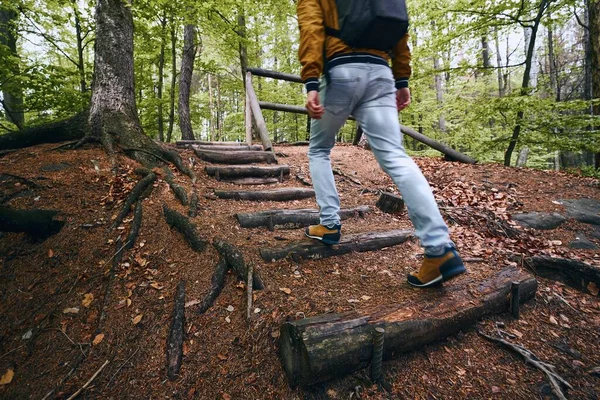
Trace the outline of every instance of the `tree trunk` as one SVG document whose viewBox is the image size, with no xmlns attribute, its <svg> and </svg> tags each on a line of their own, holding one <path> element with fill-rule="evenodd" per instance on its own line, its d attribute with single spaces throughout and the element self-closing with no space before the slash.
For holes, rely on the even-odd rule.
<svg viewBox="0 0 600 400">
<path fill-rule="evenodd" d="M 76 42 L 78 58 L 77 59 L 77 66 L 79 74 L 80 80 L 80 89 L 81 93 L 85 93 L 87 89 L 85 74 L 85 66 L 83 54 L 83 49 L 84 49 L 82 32 L 81 27 L 81 23 L 77 2 L 73 0 L 72 5 L 74 14 L 76 35 Z"/>
<path fill-rule="evenodd" d="M 600 99 L 600 0 L 588 0 L 589 25 L 590 49 L 590 63 L 592 86 L 592 97 L 595 99 Z M 595 167 L 600 170 L 600 152 L 596 152 L 595 157 Z M 596 103 L 593 108 L 593 115 L 600 116 L 600 104 Z"/>
<path fill-rule="evenodd" d="M 535 50 L 535 45 L 537 33 L 541 20 L 547 8 L 549 0 L 541 0 L 535 20 L 529 36 L 525 64 L 525 70 L 523 76 L 520 96 L 527 96 L 529 92 L 532 66 Z M 513 130 L 513 134 L 511 138 L 507 149 L 505 153 L 504 162 L 504 166 L 510 166 L 512 154 L 518 141 L 521 130 L 521 122 L 524 116 L 524 112 L 520 109 L 517 113 L 516 124 Z"/>
<path fill-rule="evenodd" d="M 11 62 L 7 62 L 7 76 L 0 77 L 3 83 L 1 87 L 3 96 L 2 104 L 8 121 L 14 123 L 19 129 L 23 129 L 25 123 L 23 103 L 23 95 L 21 86 L 17 78 L 20 74 L 19 60 Z M 16 11 L 7 5 L 0 5 L 0 44 L 6 46 L 15 60 L 18 60 L 17 45 L 17 29 L 18 15 Z"/>
<path fill-rule="evenodd" d="M 181 68 L 179 88 L 179 122 L 182 135 L 182 139 L 191 140 L 195 139 L 191 124 L 190 110 L 189 105 L 191 85 L 195 57 L 200 47 L 196 44 L 197 30 L 195 25 L 187 24 L 184 29 L 184 45 L 181 64 Z"/>
<path fill-rule="evenodd" d="M 502 64 L 502 59 L 500 49 L 499 38 L 498 33 L 498 29 L 496 26 L 494 29 L 494 36 L 496 51 L 497 75 L 498 85 L 499 97 L 504 97 L 505 93 L 505 87 L 503 83 Z"/>
<path fill-rule="evenodd" d="M 490 59 L 489 49 L 489 45 L 488 40 L 486 35 L 481 36 L 482 52 L 482 64 L 483 68 L 490 68 L 491 64 Z"/>
<path fill-rule="evenodd" d="M 171 41 L 171 75 L 170 96 L 170 100 L 169 121 L 166 141 L 170 143 L 172 139 L 172 134 L 174 126 L 175 120 L 175 95 L 176 87 L 177 71 L 176 46 L 177 42 L 176 27 L 175 22 L 173 16 L 171 16 L 171 27 L 170 31 Z"/>
<path fill-rule="evenodd" d="M 253 228 L 265 226 L 272 230 L 278 227 L 285 229 L 290 228 L 297 228 L 319 223 L 319 210 L 315 209 L 293 209 L 289 210 L 283 209 L 276 209 L 250 213 L 238 213 L 234 215 L 242 228 Z M 337 212 L 340 218 L 342 220 L 358 216 L 361 217 L 370 211 L 369 206 L 361 206 L 355 208 L 345 209 L 341 209 Z"/>
<path fill-rule="evenodd" d="M 238 16 L 237 20 L 238 24 L 239 46 L 239 54 L 241 70 L 244 87 L 246 87 L 246 74 L 248 67 L 247 48 L 246 44 L 247 36 L 245 16 L 243 9 L 239 9 L 238 12 Z"/>
<path fill-rule="evenodd" d="M 214 110 L 212 84 L 212 74 L 208 73 L 207 78 L 208 89 L 209 101 L 209 125 L 208 140 L 210 141 L 214 141 L 214 120 L 213 116 Z"/>
<path fill-rule="evenodd" d="M 158 68 L 157 101 L 158 99 L 157 109 L 158 117 L 157 121 L 158 125 L 158 139 L 160 142 L 164 142 L 164 129 L 163 106 L 163 97 L 164 75 L 165 56 L 166 40 L 166 27 L 168 22 L 165 10 L 161 19 L 161 43 L 158 64 Z"/>
</svg>

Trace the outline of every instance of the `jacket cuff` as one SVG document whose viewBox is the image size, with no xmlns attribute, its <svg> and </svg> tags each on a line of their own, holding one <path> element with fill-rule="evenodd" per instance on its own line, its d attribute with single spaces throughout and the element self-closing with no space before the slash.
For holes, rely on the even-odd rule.
<svg viewBox="0 0 600 400">
<path fill-rule="evenodd" d="M 304 82 L 307 92 L 314 91 L 318 91 L 319 89 L 319 79 L 317 78 L 309 78 L 304 81 Z"/>
<path fill-rule="evenodd" d="M 407 78 L 400 78 L 395 80 L 395 85 L 396 89 L 407 88 L 409 87 L 409 79 Z"/>
</svg>

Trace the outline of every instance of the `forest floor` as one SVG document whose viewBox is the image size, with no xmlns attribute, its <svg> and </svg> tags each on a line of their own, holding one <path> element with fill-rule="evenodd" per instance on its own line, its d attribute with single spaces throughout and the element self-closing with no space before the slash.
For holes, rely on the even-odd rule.
<svg viewBox="0 0 600 400">
<path fill-rule="evenodd" d="M 98 147 L 69 151 L 52 150 L 58 145 L 44 145 L 20 150 L 0 158 L 0 173 L 20 176 L 30 183 L 2 174 L 0 196 L 21 193 L 6 203 L 13 208 L 59 209 L 66 224 L 59 233 L 41 242 L 33 242 L 22 234 L 5 233 L 0 236 L 0 378 L 0 399 L 41 399 L 65 380 L 48 398 L 67 398 L 79 389 L 108 361 L 101 373 L 82 391 L 81 398 L 143 399 L 158 398 L 197 399 L 388 399 L 468 399 L 492 398 L 515 399 L 551 398 L 547 377 L 516 354 L 478 336 L 475 327 L 491 333 L 499 326 L 513 336 L 510 340 L 532 350 L 540 359 L 556 366 L 556 371 L 572 385 L 568 398 L 599 399 L 600 377 L 587 371 L 600 365 L 600 299 L 539 276 L 536 298 L 523 305 L 519 321 L 506 314 L 487 317 L 442 341 L 383 363 L 385 380 L 391 385 L 390 393 L 369 382 L 367 369 L 309 388 L 289 388 L 278 354 L 279 327 L 285 321 L 327 313 L 442 296 L 444 289 L 419 290 L 406 284 L 406 274 L 419 267 L 421 250 L 416 240 L 382 250 L 300 262 L 288 260 L 266 263 L 259 257 L 259 247 L 277 247 L 302 238 L 302 229 L 269 231 L 265 228 L 242 229 L 234 218 L 234 213 L 280 208 L 316 208 L 314 199 L 283 203 L 222 200 L 212 197 L 212 189 L 237 187 L 211 178 L 204 173 L 205 162 L 195 160 L 201 206 L 194 222 L 205 240 L 221 238 L 239 247 L 262 276 L 266 289 L 255 293 L 255 313 L 249 323 L 246 319 L 246 291 L 230 271 L 217 302 L 202 316 L 193 304 L 206 294 L 219 255 L 211 245 L 201 254 L 192 251 L 179 233 L 170 229 L 162 215 L 162 203 L 187 215 L 161 174 L 150 197 L 144 200 L 141 236 L 118 265 L 103 319 L 102 304 L 110 280 L 108 272 L 118 237 L 126 235 L 131 215 L 114 231 L 109 226 L 136 180 L 136 162 L 123 158 L 118 176 L 113 178 L 108 157 Z M 514 255 L 549 254 L 600 265 L 599 250 L 572 250 L 566 246 L 580 232 L 590 232 L 591 226 L 570 220 L 555 230 L 527 230 L 511 222 L 510 214 L 527 211 L 564 212 L 559 199 L 600 198 L 599 181 L 561 173 L 493 165 L 467 165 L 429 158 L 416 160 L 432 186 L 469 271 L 448 284 L 468 287 L 515 262 Z M 364 217 L 345 220 L 343 234 L 413 228 L 405 212 L 393 217 L 374 208 L 380 190 L 394 190 L 392 182 L 378 167 L 370 151 L 341 144 L 332 153 L 333 165 L 355 180 L 336 175 L 343 208 L 369 204 L 375 210 Z M 186 312 L 184 358 L 179 379 L 173 382 L 166 380 L 165 348 L 178 281 L 186 280 Z M 295 175 L 309 173 L 305 147 L 276 146 L 280 163 L 291 165 L 291 178 L 275 187 L 302 186 Z M 190 179 L 176 172 L 176 181 L 190 190 Z M 194 156 L 191 151 L 183 150 L 184 161 Z"/>
</svg>

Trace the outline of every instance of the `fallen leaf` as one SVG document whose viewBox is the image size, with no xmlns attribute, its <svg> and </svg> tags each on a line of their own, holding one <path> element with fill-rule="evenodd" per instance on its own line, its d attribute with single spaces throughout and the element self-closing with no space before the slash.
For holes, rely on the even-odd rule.
<svg viewBox="0 0 600 400">
<path fill-rule="evenodd" d="M 558 322 L 554 316 L 550 316 L 549 319 L 550 323 L 552 323 L 554 325 L 558 325 Z"/>
<path fill-rule="evenodd" d="M 79 312 L 79 308 L 73 307 L 71 308 L 65 308 L 63 311 L 64 314 L 78 314 Z"/>
<path fill-rule="evenodd" d="M 231 321 L 230 317 L 228 315 L 226 318 L 225 316 L 225 321 L 228 323 L 232 322 Z"/>
<path fill-rule="evenodd" d="M 596 296 L 600 293 L 600 288 L 593 282 L 589 282 L 587 286 L 588 291 L 593 295 Z"/>
<path fill-rule="evenodd" d="M 231 305 L 229 305 L 226 309 L 228 310 L 226 311 L 232 312 L 234 311 L 234 307 Z"/>
<path fill-rule="evenodd" d="M 8 369 L 2 376 L 0 379 L 0 385 L 4 385 L 9 384 L 12 380 L 14 376 L 14 370 L 12 369 Z"/>
<path fill-rule="evenodd" d="M 372 297 L 370 296 L 365 295 L 361 296 L 361 299 L 365 301 L 367 301 L 371 299 Z"/>
<path fill-rule="evenodd" d="M 48 258 L 52 258 L 54 255 L 54 253 L 52 249 L 49 249 L 48 252 Z"/>
<path fill-rule="evenodd" d="M 221 354 L 217 354 L 217 358 L 222 361 L 224 361 L 228 359 L 229 358 L 225 355 Z"/>
<path fill-rule="evenodd" d="M 458 366 L 457 371 L 458 375 L 460 376 L 464 376 L 466 374 L 466 370 L 463 369 L 459 367 Z"/>
<path fill-rule="evenodd" d="M 259 308 L 255 308 L 254 311 L 255 314 L 257 314 L 261 312 L 261 309 Z"/>
<path fill-rule="evenodd" d="M 500 388 L 496 386 L 492 386 L 492 393 L 500 393 L 501 391 L 501 389 Z"/>
<path fill-rule="evenodd" d="M 128 307 L 131 306 L 132 302 L 133 301 L 129 298 L 126 299 L 126 304 Z"/>
<path fill-rule="evenodd" d="M 96 335 L 92 342 L 92 345 L 97 345 L 102 342 L 103 338 L 104 340 L 104 335 L 105 334 L 101 333 L 97 335 Z"/>
<path fill-rule="evenodd" d="M 84 299 L 82 301 L 82 306 L 87 308 L 88 307 L 89 307 L 92 302 L 94 298 L 93 294 L 92 293 L 88 293 L 84 295 Z"/>
<path fill-rule="evenodd" d="M 143 316 L 143 314 L 140 314 L 138 315 L 132 319 L 132 323 L 135 325 L 136 325 L 142 320 Z"/>
<path fill-rule="evenodd" d="M 284 287 L 283 288 L 279 288 L 279 290 L 289 295 L 292 293 L 291 289 Z"/>
<path fill-rule="evenodd" d="M 149 285 L 151 286 L 151 287 L 157 290 L 162 290 L 163 288 L 164 287 L 159 284 L 160 283 L 155 282 Z"/>
<path fill-rule="evenodd" d="M 516 336 L 519 338 L 522 338 L 523 336 L 523 334 L 517 330 L 515 329 L 511 329 L 511 332 Z"/>
<path fill-rule="evenodd" d="M 225 393 L 223 393 L 222 396 L 223 400 L 231 400 L 231 396 L 229 394 Z"/>
<path fill-rule="evenodd" d="M 202 303 L 201 302 L 200 300 L 192 300 L 187 302 L 186 302 L 184 306 L 186 308 Z"/>
</svg>

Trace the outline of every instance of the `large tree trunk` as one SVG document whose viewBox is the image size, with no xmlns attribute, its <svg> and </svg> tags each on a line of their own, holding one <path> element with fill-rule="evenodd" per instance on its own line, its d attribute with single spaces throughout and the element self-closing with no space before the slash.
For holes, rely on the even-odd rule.
<svg viewBox="0 0 600 400">
<path fill-rule="evenodd" d="M 195 25 L 187 24 L 184 29 L 184 45 L 181 64 L 181 68 L 179 90 L 179 121 L 182 134 L 182 139 L 191 140 L 195 139 L 191 124 L 190 110 L 189 105 L 191 84 L 195 57 L 199 47 L 196 43 L 197 30 Z"/>
<path fill-rule="evenodd" d="M 159 141 L 164 142 L 164 130 L 163 107 L 163 97 L 164 75 L 165 56 L 166 40 L 165 33 L 166 35 L 166 27 L 167 23 L 166 8 L 161 19 L 161 41 L 159 57 L 158 64 L 158 77 L 157 98 L 158 102 L 157 109 L 158 117 L 157 121 L 158 125 L 158 137 Z"/>
<path fill-rule="evenodd" d="M 590 47 L 590 63 L 592 86 L 592 97 L 595 99 L 600 99 L 600 0 L 588 0 L 589 27 Z M 595 167 L 600 169 L 600 152 L 596 152 L 595 157 Z M 593 108 L 593 114 L 597 116 L 600 115 L 600 104 L 597 103 Z"/>
<path fill-rule="evenodd" d="M 25 121 L 23 107 L 23 96 L 22 89 L 17 78 L 20 73 L 19 62 L 18 62 L 16 26 L 18 18 L 17 12 L 7 5 L 0 5 L 0 44 L 7 47 L 14 58 L 11 62 L 1 61 L 7 65 L 2 67 L 6 69 L 7 75 L 0 78 L 3 83 L 1 87 L 3 96 L 2 105 L 6 114 L 7 120 L 15 124 L 19 129 L 23 128 Z"/>
<path fill-rule="evenodd" d="M 546 10 L 550 0 L 541 0 L 539 6 L 537 15 L 535 19 L 529 35 L 525 64 L 525 70 L 523 76 L 520 96 L 528 96 L 534 57 L 536 37 L 540 22 Z M 517 113 L 516 124 L 513 130 L 513 134 L 511 138 L 505 154 L 504 161 L 504 166 L 510 166 L 512 154 L 517 144 L 521 130 L 521 122 L 524 117 L 524 112 L 520 109 Z"/>
</svg>

